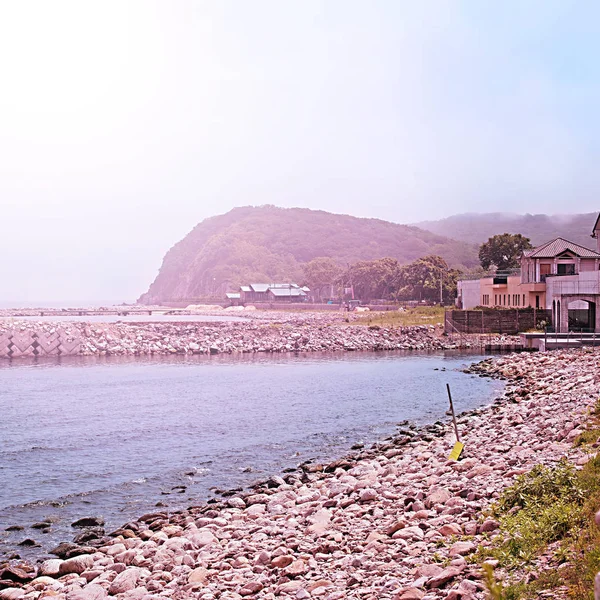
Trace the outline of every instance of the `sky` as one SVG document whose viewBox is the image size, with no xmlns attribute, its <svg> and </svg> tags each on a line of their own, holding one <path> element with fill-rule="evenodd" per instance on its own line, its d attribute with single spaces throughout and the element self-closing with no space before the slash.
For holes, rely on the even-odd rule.
<svg viewBox="0 0 600 600">
<path fill-rule="evenodd" d="M 204 218 L 244 205 L 298 206 L 409 223 L 465 212 L 572 213 L 598 210 L 600 122 L 599 3 L 545 0 L 490 2 L 450 0 L 211 0 L 0 0 L 0 302 L 132 302 L 155 278 L 165 252 Z"/>
</svg>

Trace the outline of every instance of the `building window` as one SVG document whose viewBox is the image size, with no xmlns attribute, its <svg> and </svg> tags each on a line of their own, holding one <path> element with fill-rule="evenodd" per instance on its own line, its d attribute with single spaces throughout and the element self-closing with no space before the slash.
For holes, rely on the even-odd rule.
<svg viewBox="0 0 600 600">
<path fill-rule="evenodd" d="M 539 309 L 540 307 L 539 299 L 539 295 L 536 295 L 535 300 L 535 305 L 536 309 Z"/>
<path fill-rule="evenodd" d="M 575 275 L 575 265 L 573 264 L 558 264 L 557 267 L 557 274 L 560 275 Z"/>
<path fill-rule="evenodd" d="M 525 294 L 523 294 L 523 306 L 526 306 Z"/>
</svg>

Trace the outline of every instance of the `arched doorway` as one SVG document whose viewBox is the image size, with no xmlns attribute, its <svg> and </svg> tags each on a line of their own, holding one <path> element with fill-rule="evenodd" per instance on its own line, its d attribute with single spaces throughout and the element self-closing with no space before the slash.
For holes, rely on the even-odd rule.
<svg viewBox="0 0 600 600">
<path fill-rule="evenodd" d="M 593 332 L 595 328 L 596 312 L 596 306 L 594 302 L 587 300 L 573 300 L 568 303 L 568 331 Z"/>
</svg>

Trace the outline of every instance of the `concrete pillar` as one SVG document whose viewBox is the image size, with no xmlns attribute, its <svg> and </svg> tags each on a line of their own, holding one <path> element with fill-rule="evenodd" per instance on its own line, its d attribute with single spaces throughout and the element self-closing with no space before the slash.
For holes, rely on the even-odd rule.
<svg viewBox="0 0 600 600">
<path fill-rule="evenodd" d="M 595 296 L 595 331 L 596 333 L 600 333 L 600 296 Z"/>
<path fill-rule="evenodd" d="M 568 326 L 568 311 L 569 299 L 561 296 L 559 300 L 560 304 L 560 333 L 567 333 L 569 329 Z"/>
</svg>

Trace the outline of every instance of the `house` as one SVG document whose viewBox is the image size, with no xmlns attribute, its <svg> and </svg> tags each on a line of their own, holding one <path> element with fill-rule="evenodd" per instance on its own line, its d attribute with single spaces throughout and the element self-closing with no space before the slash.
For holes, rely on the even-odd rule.
<svg viewBox="0 0 600 600">
<path fill-rule="evenodd" d="M 227 300 L 231 303 L 232 306 L 238 306 L 240 303 L 241 298 L 241 294 L 239 293 L 235 293 L 230 292 L 226 293 L 226 295 Z"/>
<path fill-rule="evenodd" d="M 591 236 L 596 239 L 596 250 L 591 249 L 559 237 L 522 253 L 520 270 L 506 273 L 501 272 L 478 279 L 466 279 L 458 282 L 457 306 L 466 309 L 482 306 L 493 308 L 543 308 L 552 311 L 552 320 L 555 330 L 565 332 L 572 328 L 600 331 L 600 310 L 595 309 L 600 300 L 600 214 L 593 228 Z"/>
<path fill-rule="evenodd" d="M 304 302 L 307 298 L 307 294 L 305 290 L 293 284 L 290 284 L 285 287 L 281 286 L 269 287 L 268 293 L 269 301 L 274 302 Z"/>
<path fill-rule="evenodd" d="M 267 302 L 267 293 L 270 284 L 260 284 L 256 283 L 240 287 L 240 298 L 242 303 L 246 303 Z"/>
<path fill-rule="evenodd" d="M 249 303 L 276 302 L 301 302 L 306 301 L 310 290 L 306 287 L 301 287 L 294 283 L 257 283 L 253 284 L 240 286 L 240 302 L 244 304 Z"/>
</svg>

